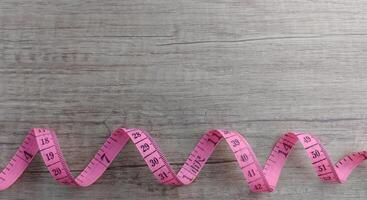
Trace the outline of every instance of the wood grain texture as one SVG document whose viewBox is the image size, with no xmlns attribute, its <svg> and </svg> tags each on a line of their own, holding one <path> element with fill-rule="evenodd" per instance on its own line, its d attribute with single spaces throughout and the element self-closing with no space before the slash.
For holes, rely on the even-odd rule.
<svg viewBox="0 0 367 200">
<path fill-rule="evenodd" d="M 320 138 L 335 161 L 346 153 L 367 148 L 367 135 L 367 2 L 338 0 L 316 1 L 286 0 L 275 1 L 257 0 L 105 0 L 0 0 L 0 166 L 4 166 L 31 127 L 49 127 L 56 130 L 65 156 L 75 175 L 82 170 L 111 131 L 119 126 L 140 127 L 152 133 L 170 161 L 178 169 L 203 133 L 208 129 L 222 128 L 239 130 L 250 141 L 262 164 L 279 135 L 289 130 L 313 132 Z M 95 185 L 84 189 L 64 187 L 53 181 L 38 156 L 15 186 L 0 193 L 0 199 L 174 199 L 347 199 L 367 199 L 366 164 L 356 170 L 345 185 L 333 185 L 320 183 L 299 144 L 287 163 L 275 193 L 255 194 L 250 192 L 234 159 L 226 145 L 220 146 L 193 185 L 178 188 L 158 185 L 131 143 Z"/>
</svg>

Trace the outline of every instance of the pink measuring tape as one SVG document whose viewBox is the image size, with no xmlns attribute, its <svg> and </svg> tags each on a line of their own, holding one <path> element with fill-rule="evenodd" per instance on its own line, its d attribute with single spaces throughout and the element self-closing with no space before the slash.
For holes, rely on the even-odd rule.
<svg viewBox="0 0 367 200">
<path fill-rule="evenodd" d="M 120 128 L 112 133 L 80 175 L 75 178 L 72 175 L 68 166 L 63 157 L 55 132 L 47 129 L 37 128 L 33 128 L 29 133 L 11 160 L 0 174 L 0 190 L 4 190 L 13 184 L 21 175 L 35 156 L 39 151 L 47 168 L 55 180 L 61 184 L 85 187 L 94 183 L 103 173 L 126 144 L 130 138 L 137 148 L 155 177 L 159 182 L 165 185 L 174 185 L 178 186 L 187 185 L 193 182 L 216 147 L 223 139 L 227 142 L 233 152 L 238 163 L 249 186 L 251 191 L 256 192 L 270 192 L 274 191 L 283 167 L 288 156 L 298 140 L 304 147 L 320 180 L 325 182 L 336 183 L 341 183 L 345 181 L 354 168 L 367 159 L 367 151 L 351 153 L 340 160 L 334 165 L 317 138 L 308 133 L 294 133 L 290 132 L 281 136 L 274 146 L 267 160 L 264 168 L 261 167 L 251 147 L 242 135 L 235 131 L 217 130 L 208 131 L 200 140 L 178 173 L 176 174 L 167 161 L 158 146 L 148 133 L 141 129 Z"/>
</svg>

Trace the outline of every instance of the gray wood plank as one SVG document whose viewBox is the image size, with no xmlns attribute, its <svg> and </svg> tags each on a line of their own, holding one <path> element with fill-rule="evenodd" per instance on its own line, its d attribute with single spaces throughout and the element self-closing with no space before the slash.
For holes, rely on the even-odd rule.
<svg viewBox="0 0 367 200">
<path fill-rule="evenodd" d="M 271 1 L 205 0 L 178 1 L 158 0 L 153 1 L 81 0 L 0 0 L 0 129 L 0 166 L 4 166 L 31 127 L 50 127 L 57 131 L 64 154 L 74 173 L 80 172 L 110 132 L 119 126 L 142 127 L 152 134 L 177 170 L 203 133 L 212 128 L 238 129 L 249 140 L 263 164 L 276 138 L 288 130 L 313 132 L 320 138 L 335 161 L 348 152 L 367 149 L 367 98 L 367 67 L 367 25 L 366 2 L 331 0 L 321 2 L 294 0 Z M 276 191 L 269 194 L 254 194 L 249 191 L 235 162 L 226 145 L 220 146 L 194 184 L 178 188 L 162 186 L 156 183 L 134 147 L 130 144 L 95 185 L 82 189 L 64 187 L 54 182 L 38 157 L 18 182 L 9 189 L 0 193 L 2 199 L 107 199 L 173 199 L 292 199 L 344 199 L 348 198 L 365 199 L 367 186 L 364 180 L 366 163 L 357 169 L 344 185 L 332 185 L 320 183 L 299 145 L 287 163 Z"/>
</svg>

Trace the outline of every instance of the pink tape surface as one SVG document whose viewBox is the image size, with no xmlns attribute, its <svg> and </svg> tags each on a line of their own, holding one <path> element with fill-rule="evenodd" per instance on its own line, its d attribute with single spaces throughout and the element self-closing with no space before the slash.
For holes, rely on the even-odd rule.
<svg viewBox="0 0 367 200">
<path fill-rule="evenodd" d="M 251 147 L 243 136 L 236 131 L 216 130 L 208 131 L 199 141 L 187 160 L 177 174 L 173 170 L 158 146 L 149 134 L 141 129 L 131 128 L 119 128 L 112 133 L 83 171 L 74 179 L 67 164 L 64 159 L 55 133 L 51 130 L 39 128 L 34 128 L 29 133 L 11 160 L 0 174 L 0 190 L 3 190 L 11 186 L 21 175 L 38 152 L 40 152 L 44 162 L 49 171 L 55 180 L 61 184 L 85 187 L 94 183 L 105 171 L 117 155 L 130 140 L 134 143 L 158 182 L 167 185 L 174 185 L 178 186 L 187 185 L 193 182 L 216 147 L 222 140 L 226 141 L 233 152 L 238 163 L 249 186 L 251 191 L 256 192 L 273 192 L 276 186 L 283 167 L 287 158 L 297 141 L 301 143 L 306 151 L 318 176 L 321 181 L 333 183 L 341 183 L 345 181 L 353 169 L 367 159 L 367 152 L 364 151 L 352 153 L 341 159 L 334 165 L 324 148 L 317 138 L 307 133 L 297 133 L 289 132 L 280 137 L 274 146 L 266 162 L 264 168 L 260 165 Z"/>
</svg>

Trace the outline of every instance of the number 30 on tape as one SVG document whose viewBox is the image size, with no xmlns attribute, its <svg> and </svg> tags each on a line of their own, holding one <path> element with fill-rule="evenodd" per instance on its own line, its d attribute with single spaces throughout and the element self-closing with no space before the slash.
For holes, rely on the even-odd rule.
<svg viewBox="0 0 367 200">
<path fill-rule="evenodd" d="M 204 165 L 219 143 L 223 140 L 227 142 L 234 155 L 252 192 L 273 192 L 276 186 L 283 167 L 287 158 L 297 141 L 301 143 L 306 151 L 319 179 L 324 182 L 335 183 L 341 183 L 345 181 L 354 168 L 367 159 L 367 152 L 364 151 L 352 153 L 339 160 L 334 166 L 330 158 L 318 139 L 310 134 L 289 132 L 280 137 L 274 146 L 266 162 L 264 168 L 260 165 L 251 147 L 242 135 L 235 131 L 217 130 L 208 131 L 200 140 L 178 173 L 173 170 L 158 146 L 149 134 L 142 129 L 132 128 L 119 128 L 112 133 L 83 171 L 74 179 L 67 164 L 63 156 L 55 133 L 51 130 L 39 128 L 33 128 L 29 133 L 13 157 L 0 174 L 0 190 L 4 190 L 13 184 L 25 170 L 36 154 L 40 152 L 45 165 L 52 176 L 56 181 L 62 184 L 83 187 L 91 185 L 101 176 L 130 139 L 134 144 L 157 180 L 160 184 L 177 186 L 188 185 L 194 181 L 202 169 Z"/>
</svg>

